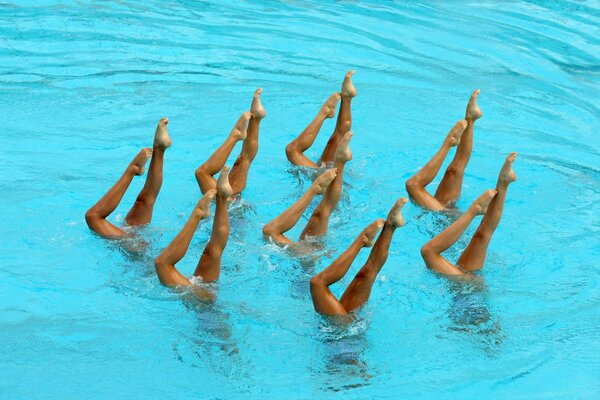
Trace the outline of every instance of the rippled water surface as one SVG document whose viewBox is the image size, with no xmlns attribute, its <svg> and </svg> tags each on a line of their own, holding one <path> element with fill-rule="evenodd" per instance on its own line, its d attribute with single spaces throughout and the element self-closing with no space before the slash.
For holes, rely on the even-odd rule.
<svg viewBox="0 0 600 400">
<path fill-rule="evenodd" d="M 599 1 L 463 2 L 239 2 L 146 1 L 84 2 L 25 1 L 0 3 L 0 102 L 5 129 L 0 157 L 0 235 L 0 398 L 367 398 L 596 398 L 600 396 L 600 275 L 600 239 L 599 42 L 600 5 Z M 474 150 L 458 207 L 463 210 L 482 190 L 493 186 L 503 159 L 511 150 L 520 152 L 515 168 L 519 179 L 509 190 L 504 216 L 491 244 L 481 288 L 456 287 L 426 270 L 418 248 L 444 227 L 442 218 L 407 205 L 407 226 L 395 233 L 389 259 L 374 286 L 370 301 L 349 327 L 339 327 L 314 313 L 308 291 L 308 277 L 326 267 L 370 220 L 384 216 L 395 199 L 405 194 L 404 181 L 429 159 L 455 121 L 462 118 L 468 95 L 481 87 L 480 104 L 485 116 L 476 125 Z M 261 87 L 268 115 L 261 125 L 260 147 L 243 199 L 230 210 L 232 227 L 214 306 L 188 305 L 178 294 L 159 285 L 151 261 L 177 233 L 200 195 L 192 172 L 219 145 L 241 112 L 248 108 L 254 88 Z M 353 101 L 354 160 L 348 164 L 343 198 L 332 219 L 325 251 L 310 259 L 298 260 L 263 240 L 260 228 L 299 196 L 311 180 L 288 164 L 283 148 L 312 118 L 326 97 L 339 88 L 344 72 L 353 67 L 359 96 Z M 152 224 L 141 231 L 150 245 L 145 255 L 134 257 L 89 232 L 82 215 L 116 179 L 139 148 L 150 145 L 157 120 L 167 115 L 174 144 L 166 156 L 165 179 Z M 210 232 L 210 221 L 202 223 L 179 269 L 190 276 Z M 121 221 L 144 182 L 137 178 L 111 220 Z M 335 122 L 328 120 L 309 155 L 318 157 Z M 365 249 L 345 279 L 332 288 L 339 295 L 368 255 Z M 467 243 L 463 239 L 447 253 L 454 260 Z"/>
</svg>

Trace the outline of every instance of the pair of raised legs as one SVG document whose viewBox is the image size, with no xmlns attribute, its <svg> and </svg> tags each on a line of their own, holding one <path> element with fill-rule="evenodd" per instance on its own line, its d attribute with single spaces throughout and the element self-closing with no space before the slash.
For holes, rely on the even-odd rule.
<svg viewBox="0 0 600 400">
<path fill-rule="evenodd" d="M 352 75 L 356 72 L 352 70 L 346 73 L 342 85 L 341 92 L 335 93 L 331 95 L 321 108 L 314 120 L 304 129 L 299 136 L 286 146 L 286 155 L 289 161 L 296 166 L 311 167 L 315 168 L 319 167 L 324 163 L 326 164 L 334 161 L 337 148 L 342 141 L 346 133 L 351 130 L 352 123 L 351 106 L 352 98 L 356 96 L 357 92 L 352 82 Z M 318 162 L 314 162 L 304 155 L 305 151 L 312 146 L 326 118 L 334 118 L 337 104 L 341 98 L 340 110 L 334 131 L 329 139 L 325 148 Z"/>
<path fill-rule="evenodd" d="M 150 223 L 152 218 L 153 209 L 163 181 L 163 166 L 165 150 L 172 145 L 167 129 L 168 119 L 163 117 L 159 122 L 156 130 L 152 149 L 148 148 L 143 148 L 128 166 L 123 174 L 104 196 L 86 212 L 85 219 L 90 229 L 104 237 L 120 237 L 127 235 L 125 231 L 111 223 L 106 219 L 118 206 L 134 177 L 143 174 L 147 160 L 151 157 L 149 169 L 145 184 L 127 215 L 125 219 L 128 225 L 135 226 Z"/>
<path fill-rule="evenodd" d="M 492 236 L 498 225 L 502 215 L 508 187 L 510 183 L 516 180 L 516 175 L 511 167 L 518 153 L 510 153 L 500 171 L 495 190 L 487 190 L 476 200 L 462 216 L 446 229 L 422 247 L 421 254 L 428 268 L 445 275 L 456 276 L 464 275 L 482 268 L 487 254 L 487 250 Z M 441 253 L 453 245 L 460 237 L 475 217 L 484 214 L 480 224 L 469 244 L 463 252 L 455 265 L 442 256 Z"/>
<path fill-rule="evenodd" d="M 466 110 L 465 119 L 458 121 L 448 134 L 441 147 L 429 162 L 406 182 L 406 188 L 412 200 L 419 205 L 430 210 L 438 211 L 446 209 L 449 204 L 457 200 L 461 192 L 464 172 L 470 159 L 473 145 L 473 133 L 475 121 L 481 117 L 482 113 L 477 104 L 477 98 L 480 91 L 475 89 L 468 103 Z M 450 149 L 458 145 L 454 158 L 447 168 L 442 180 L 433 196 L 426 190 L 426 186 L 433 181 Z"/>
<path fill-rule="evenodd" d="M 348 314 L 360 307 L 368 300 L 374 282 L 379 272 L 387 260 L 390 245 L 395 229 L 404 225 L 404 220 L 401 213 L 401 209 L 408 200 L 401 197 L 392 208 L 385 221 L 383 219 L 377 220 L 365 228 L 345 252 L 340 255 L 332 264 L 320 273 L 310 279 L 310 289 L 314 307 L 317 312 L 328 315 L 343 315 Z M 358 254 L 362 248 L 374 246 L 365 264 L 356 275 L 339 300 L 330 291 L 329 286 L 343 278 Z M 375 242 L 374 239 L 380 230 L 382 230 Z"/>
<path fill-rule="evenodd" d="M 230 182 L 234 195 L 241 193 L 246 187 L 249 168 L 257 153 L 258 149 L 259 128 L 261 120 L 267 115 L 262 105 L 260 97 L 262 91 L 260 88 L 255 91 L 251 105 L 250 112 L 246 112 L 241 115 L 234 127 L 225 141 L 209 158 L 206 162 L 196 169 L 195 174 L 197 181 L 202 193 L 206 193 L 208 190 L 216 188 L 216 182 L 214 175 L 222 170 L 235 145 L 238 141 L 243 140 L 242 150 L 231 170 L 230 177 Z"/>
</svg>

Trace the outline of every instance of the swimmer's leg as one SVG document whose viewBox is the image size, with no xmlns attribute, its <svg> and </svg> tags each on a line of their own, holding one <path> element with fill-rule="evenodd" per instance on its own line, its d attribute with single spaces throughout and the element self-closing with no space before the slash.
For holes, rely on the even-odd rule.
<svg viewBox="0 0 600 400">
<path fill-rule="evenodd" d="M 464 275 L 464 272 L 451 263 L 440 254 L 453 245 L 460 237 L 475 217 L 485 213 L 488 206 L 496 194 L 496 190 L 486 190 L 479 198 L 475 200 L 463 215 L 447 228 L 427 243 L 421 249 L 421 254 L 428 268 L 444 275 Z"/>
<path fill-rule="evenodd" d="M 403 226 L 405 222 L 401 214 L 401 210 L 408 200 L 405 198 L 400 198 L 394 205 L 390 211 L 379 235 L 364 266 L 359 271 L 342 296 L 340 301 L 346 311 L 349 313 L 358 308 L 366 302 L 370 295 L 372 286 L 379 272 L 387 260 L 391 241 L 396 228 Z"/>
<path fill-rule="evenodd" d="M 183 258 L 188 249 L 194 233 L 200 220 L 207 218 L 210 214 L 210 204 L 216 193 L 216 190 L 209 190 L 198 202 L 189 218 L 182 229 L 172 241 L 155 260 L 155 266 L 160 282 L 166 286 L 170 286 L 191 285 L 190 281 L 175 268 L 175 264 Z"/>
<path fill-rule="evenodd" d="M 247 136 L 243 143 L 241 152 L 234 164 L 229 175 L 229 181 L 233 190 L 233 194 L 237 194 L 242 192 L 246 186 L 249 168 L 257 153 L 258 149 L 259 126 L 261 121 L 266 115 L 260 99 L 261 90 L 260 88 L 255 91 L 252 102 L 250 111 L 252 115 L 250 119 L 247 131 Z"/>
<path fill-rule="evenodd" d="M 457 122 L 447 135 L 441 147 L 431 160 L 424 165 L 416 174 L 407 180 L 406 184 L 406 188 L 412 200 L 419 205 L 425 208 L 436 211 L 444 210 L 447 207 L 428 193 L 425 187 L 434 179 L 450 149 L 460 143 L 461 136 L 467 125 L 466 121 L 462 120 Z"/>
<path fill-rule="evenodd" d="M 130 225 L 138 225 L 150 223 L 152 218 L 153 208 L 161 187 L 163 179 L 163 170 L 164 154 L 166 149 L 171 146 L 171 141 L 167 130 L 168 118 L 162 118 L 159 122 L 155 134 L 152 155 L 145 184 L 136 199 L 134 204 L 124 220 Z"/>
<path fill-rule="evenodd" d="M 213 176 L 223 168 L 236 143 L 240 140 L 245 140 L 247 136 L 248 123 L 251 117 L 251 112 L 243 112 L 225 141 L 209 158 L 206 162 L 196 169 L 195 174 L 198 183 L 202 193 L 204 193 L 208 190 L 216 188 L 216 181 Z"/>
<path fill-rule="evenodd" d="M 110 223 L 106 219 L 117 207 L 130 184 L 134 176 L 143 174 L 145 164 L 152 153 L 151 148 L 143 148 L 136 156 L 129 165 L 123 174 L 111 189 L 94 205 L 85 213 L 85 219 L 90 229 L 100 235 L 109 237 L 114 236 L 124 236 L 125 232 L 121 229 Z"/>
<path fill-rule="evenodd" d="M 375 237 L 384 224 L 384 220 L 380 219 L 372 223 L 362 231 L 346 251 L 339 256 L 332 264 L 320 273 L 311 278 L 310 283 L 310 289 L 314 307 L 317 312 L 328 315 L 343 315 L 348 313 L 340 302 L 330 291 L 329 286 L 344 277 L 355 258 L 363 247 L 371 247 Z"/>
<path fill-rule="evenodd" d="M 497 194 L 490 203 L 488 208 L 478 228 L 469 244 L 457 261 L 457 264 L 466 271 L 475 271 L 481 269 L 485 260 L 488 246 L 492 236 L 500 221 L 509 184 L 516 180 L 516 175 L 512 169 L 512 165 L 518 153 L 511 153 L 507 158 L 500 172 L 496 187 Z"/>
<path fill-rule="evenodd" d="M 462 184 L 465 170 L 471 155 L 473 144 L 473 133 L 475 121 L 481 117 L 482 113 L 477 104 L 477 98 L 479 94 L 480 90 L 475 90 L 472 94 L 467 106 L 465 118 L 467 126 L 460 139 L 460 143 L 457 148 L 454 158 L 447 168 L 443 178 L 438 187 L 434 197 L 442 204 L 447 204 L 458 199 L 462 189 Z"/>
<path fill-rule="evenodd" d="M 194 275 L 201 277 L 203 282 L 213 282 L 217 280 L 220 274 L 221 257 L 227 243 L 230 230 L 228 215 L 228 200 L 232 194 L 232 188 L 229 181 L 229 167 L 225 166 L 219 176 L 217 183 L 216 208 L 211 236 L 206 246 L 195 270 Z"/>
<path fill-rule="evenodd" d="M 340 93 L 333 93 L 324 104 L 315 118 L 302 132 L 299 136 L 286 146 L 286 155 L 289 161 L 296 166 L 311 167 L 316 168 L 320 166 L 309 159 L 303 154 L 313 143 L 325 119 L 334 117 L 337 103 L 341 97 Z"/>
<path fill-rule="evenodd" d="M 352 132 L 348 132 L 340 143 L 336 153 L 334 167 L 338 173 L 335 178 L 327 188 L 320 203 L 315 209 L 300 237 L 301 240 L 308 236 L 321 236 L 327 234 L 329 219 L 332 212 L 337 205 L 340 199 L 342 190 L 344 170 L 346 162 L 352 159 L 352 154 L 349 147 L 349 143 L 352 137 Z"/>
<path fill-rule="evenodd" d="M 294 242 L 283 234 L 293 228 L 300 218 L 315 196 L 322 194 L 336 177 L 336 170 L 333 168 L 326 171 L 319 176 L 315 180 L 301 198 L 285 211 L 277 217 L 268 223 L 263 228 L 263 235 L 270 237 L 276 242 L 280 244 L 290 244 Z"/>
<path fill-rule="evenodd" d="M 340 109 L 334 131 L 329 139 L 325 148 L 320 158 L 320 161 L 327 163 L 334 161 L 337 148 L 347 132 L 351 130 L 352 123 L 351 106 L 352 98 L 356 96 L 357 92 L 352 82 L 352 75 L 356 72 L 353 70 L 347 72 L 343 81 L 341 92 L 341 100 Z"/>
</svg>

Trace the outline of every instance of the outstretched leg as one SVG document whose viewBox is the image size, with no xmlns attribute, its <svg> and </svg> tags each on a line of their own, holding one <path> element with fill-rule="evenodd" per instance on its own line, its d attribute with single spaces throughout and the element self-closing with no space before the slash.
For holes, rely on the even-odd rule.
<svg viewBox="0 0 600 400">
<path fill-rule="evenodd" d="M 353 133 L 348 131 L 337 149 L 334 166 L 337 172 L 336 177 L 327 188 L 320 203 L 315 209 L 300 237 L 301 240 L 308 236 L 321 236 L 327 233 L 330 215 L 337 205 L 341 197 L 343 181 L 344 170 L 346 162 L 352 159 L 352 154 L 349 145 Z"/>
<path fill-rule="evenodd" d="M 480 92 L 479 89 L 473 92 L 467 106 L 465 118 L 467 126 L 460 139 L 460 143 L 457 148 L 454 158 L 447 168 L 443 178 L 435 193 L 435 197 L 440 203 L 445 205 L 458 199 L 462 189 L 462 184 L 465 170 L 471 155 L 473 144 L 473 136 L 474 124 L 477 119 L 481 118 L 482 114 L 477 104 L 477 98 Z"/>
<path fill-rule="evenodd" d="M 259 127 L 261 120 L 267 115 L 262 105 L 260 97 L 262 90 L 260 88 L 255 91 L 252 102 L 250 111 L 252 115 L 250 119 L 247 131 L 247 136 L 243 143 L 241 152 L 234 164 L 229 175 L 229 179 L 234 195 L 242 192 L 246 186 L 249 168 L 257 153 L 258 149 Z"/>
<path fill-rule="evenodd" d="M 333 93 L 324 104 L 315 118 L 304 130 L 299 136 L 286 146 L 286 156 L 291 163 L 297 166 L 318 168 L 319 166 L 308 158 L 303 154 L 313 143 L 325 119 L 334 117 L 336 105 L 340 99 L 341 95 L 340 93 Z"/>
<path fill-rule="evenodd" d="M 429 194 L 425 188 L 436 176 L 446 156 L 451 148 L 457 146 L 460 142 L 461 136 L 467 125 L 465 119 L 457 122 L 447 135 L 441 147 L 431 160 L 424 165 L 416 174 L 407 180 L 406 184 L 406 188 L 412 200 L 420 206 L 431 210 L 438 211 L 446 209 L 445 205 Z"/>
<path fill-rule="evenodd" d="M 372 223 L 363 230 L 346 251 L 339 256 L 332 264 L 320 273 L 311 278 L 310 283 L 310 289 L 314 307 L 317 312 L 328 315 L 343 315 L 348 313 L 340 302 L 330 291 L 329 286 L 343 278 L 362 247 L 369 247 L 373 246 L 374 239 L 384 224 L 384 220 L 380 219 Z"/>
<path fill-rule="evenodd" d="M 152 155 L 145 184 L 135 201 L 134 205 L 128 213 L 125 219 L 129 225 L 138 225 L 150 223 L 152 218 L 153 208 L 162 185 L 163 177 L 163 166 L 165 150 L 170 147 L 172 143 L 167 130 L 168 118 L 162 118 L 159 122 L 155 134 Z"/>
<path fill-rule="evenodd" d="M 457 261 L 457 265 L 467 271 L 475 271 L 481 269 L 485 260 L 489 244 L 492 236 L 500 221 L 503 211 L 506 194 L 509 184 L 516 180 L 516 175 L 512 168 L 512 165 L 518 153 L 511 153 L 507 158 L 500 172 L 496 187 L 497 194 L 491 202 L 479 226 L 469 244 Z"/>
<path fill-rule="evenodd" d="M 206 246 L 195 270 L 194 275 L 201 277 L 203 282 L 213 282 L 217 280 L 220 274 L 221 257 L 227 243 L 230 230 L 227 208 L 230 196 L 232 196 L 233 191 L 229 181 L 229 167 L 225 166 L 219 176 L 217 183 L 216 208 L 211 236 Z"/>
<path fill-rule="evenodd" d="M 145 164 L 152 154 L 151 148 L 143 148 L 136 156 L 129 165 L 124 173 L 110 190 L 94 205 L 86 212 L 85 217 L 86 222 L 91 230 L 102 236 L 109 237 L 121 236 L 126 235 L 124 231 L 107 221 L 106 219 L 117 207 L 130 184 L 134 176 L 143 174 Z"/>
<path fill-rule="evenodd" d="M 206 162 L 196 169 L 195 174 L 198 183 L 202 193 L 204 193 L 208 190 L 216 188 L 216 181 L 213 176 L 223 168 L 236 143 L 240 140 L 245 140 L 247 136 L 247 132 L 248 124 L 252 114 L 249 112 L 243 112 L 225 141 L 209 158 Z"/>
<path fill-rule="evenodd" d="M 421 249 L 421 254 L 428 268 L 445 275 L 462 275 L 465 273 L 451 263 L 440 254 L 453 245 L 461 236 L 475 217 L 484 214 L 488 206 L 496 194 L 496 190 L 486 190 L 478 199 L 477 198 L 465 213 L 451 225 L 427 243 Z"/>
<path fill-rule="evenodd" d="M 353 70 L 347 72 L 342 84 L 340 109 L 334 131 L 329 139 L 325 148 L 320 158 L 320 162 L 328 163 L 334 161 L 335 155 L 340 142 L 342 141 L 346 133 L 351 130 L 352 123 L 351 106 L 351 100 L 358 94 L 352 82 L 352 75 L 356 72 Z"/>
<path fill-rule="evenodd" d="M 315 180 L 301 198 L 285 211 L 277 217 L 268 223 L 263 228 L 263 235 L 270 237 L 276 242 L 280 244 L 288 244 L 295 243 L 283 234 L 293 228 L 300 218 L 315 196 L 322 194 L 336 177 L 336 170 L 333 168 L 326 171 L 319 176 Z"/>
<path fill-rule="evenodd" d="M 396 228 L 404 226 L 405 222 L 401 213 L 402 207 L 409 201 L 405 198 L 400 198 L 393 206 L 388 215 L 382 230 L 377 239 L 365 264 L 359 271 L 342 296 L 340 302 L 348 313 L 353 311 L 364 304 L 368 299 L 370 295 L 372 286 L 379 272 L 387 260 L 391 241 Z"/>
<path fill-rule="evenodd" d="M 170 286 L 191 285 L 190 281 L 175 268 L 175 264 L 180 261 L 188 250 L 191 240 L 200 220 L 207 218 L 210 214 L 210 204 L 216 193 L 216 190 L 209 190 L 198 202 L 185 225 L 173 240 L 155 260 L 155 265 L 158 276 L 161 283 L 166 286 Z"/>
</svg>

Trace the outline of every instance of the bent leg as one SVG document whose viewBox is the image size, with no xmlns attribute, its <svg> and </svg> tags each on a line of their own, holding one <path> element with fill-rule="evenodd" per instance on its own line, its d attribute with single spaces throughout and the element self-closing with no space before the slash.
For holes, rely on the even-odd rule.
<svg viewBox="0 0 600 400">
<path fill-rule="evenodd" d="M 145 164 L 152 153 L 152 149 L 146 148 L 140 151 L 136 156 L 123 174 L 111 189 L 94 205 L 86 212 L 85 217 L 86 222 L 91 230 L 102 236 L 109 237 L 126 235 L 124 231 L 107 221 L 106 219 L 117 207 L 130 184 L 134 176 L 143 174 Z"/>
<path fill-rule="evenodd" d="M 216 181 L 213 176 L 223 168 L 236 143 L 240 140 L 245 140 L 247 136 L 248 123 L 251 117 L 251 112 L 244 112 L 240 117 L 224 143 L 212 154 L 206 162 L 196 169 L 195 174 L 197 181 L 202 193 L 204 193 L 208 190 L 216 188 Z"/>
<path fill-rule="evenodd" d="M 509 184 L 516 180 L 516 175 L 512 169 L 512 165 L 518 153 L 511 153 L 507 158 L 500 172 L 496 187 L 497 194 L 491 202 L 478 228 L 469 244 L 457 261 L 458 265 L 465 270 L 472 272 L 481 269 L 485 260 L 487 254 L 487 250 L 492 236 L 498 225 L 502 215 L 507 191 Z"/>
<path fill-rule="evenodd" d="M 173 240 L 155 260 L 155 266 L 160 282 L 166 286 L 172 286 L 189 285 L 192 283 L 175 268 L 175 264 L 180 261 L 188 250 L 191 240 L 200 220 L 207 218 L 210 214 L 210 204 L 215 195 L 216 190 L 209 190 L 198 202 L 185 225 Z"/>
<path fill-rule="evenodd" d="M 163 117 L 159 122 L 155 134 L 152 155 L 145 184 L 135 201 L 134 205 L 128 213 L 125 219 L 129 225 L 138 225 L 150 223 L 152 218 L 153 208 L 161 188 L 163 179 L 163 170 L 164 154 L 166 149 L 171 146 L 171 141 L 167 129 L 168 119 Z"/>
</svg>

